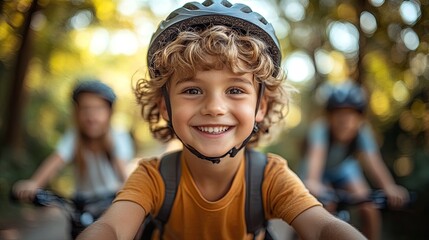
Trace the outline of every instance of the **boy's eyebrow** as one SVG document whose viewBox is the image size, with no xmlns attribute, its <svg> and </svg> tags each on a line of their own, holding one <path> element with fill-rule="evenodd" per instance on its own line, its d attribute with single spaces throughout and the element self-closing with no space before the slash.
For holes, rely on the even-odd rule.
<svg viewBox="0 0 429 240">
<path fill-rule="evenodd" d="M 195 81 L 195 78 L 193 77 L 190 77 L 186 78 L 182 78 L 178 79 L 175 83 L 175 85 L 179 85 L 179 84 L 187 82 L 191 82 Z"/>
<path fill-rule="evenodd" d="M 251 85 L 253 85 L 253 81 L 250 81 L 246 78 L 244 78 L 235 76 L 228 79 L 234 82 L 239 82 Z M 187 82 L 197 82 L 199 79 L 195 77 L 190 77 L 188 78 L 183 78 L 179 79 L 174 83 L 177 85 Z"/>
<path fill-rule="evenodd" d="M 251 82 L 249 79 L 240 77 L 235 77 L 230 80 L 233 80 L 235 82 L 241 82 L 246 84 L 253 85 L 253 78 Z"/>
</svg>

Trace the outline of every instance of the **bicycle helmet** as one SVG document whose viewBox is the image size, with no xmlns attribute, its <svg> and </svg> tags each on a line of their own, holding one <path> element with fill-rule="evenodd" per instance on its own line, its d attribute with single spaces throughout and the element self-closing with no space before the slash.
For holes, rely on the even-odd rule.
<svg viewBox="0 0 429 240">
<path fill-rule="evenodd" d="M 222 25 L 231 27 L 242 32 L 256 37 L 268 44 L 270 54 L 276 66 L 280 66 L 281 56 L 280 45 L 272 25 L 266 21 L 266 19 L 259 14 L 253 11 L 246 5 L 238 3 L 233 4 L 226 0 L 206 0 L 202 3 L 196 2 L 190 2 L 172 12 L 165 20 L 160 23 L 157 30 L 152 36 L 149 47 L 147 57 L 149 67 L 154 67 L 153 60 L 153 56 L 156 51 L 164 47 L 175 39 L 180 31 L 195 27 L 204 28 L 215 25 Z"/>
<path fill-rule="evenodd" d="M 364 90 L 361 86 L 354 82 L 350 80 L 336 86 L 331 86 L 331 89 L 329 89 L 326 106 L 326 109 L 329 111 L 334 109 L 343 108 L 351 108 L 355 109 L 360 112 L 364 112 L 367 106 L 367 102 L 366 95 Z"/>
<path fill-rule="evenodd" d="M 190 2 L 172 12 L 165 20 L 160 23 L 157 30 L 152 36 L 149 47 L 147 57 L 149 68 L 155 71 L 149 71 L 152 78 L 156 72 L 153 56 L 158 50 L 163 48 L 176 39 L 180 31 L 189 30 L 194 28 L 203 29 L 216 25 L 221 25 L 230 27 L 245 34 L 253 36 L 265 42 L 268 46 L 268 51 L 276 67 L 280 67 L 281 56 L 280 45 L 273 28 L 271 24 L 267 22 L 265 18 L 250 9 L 247 5 L 241 4 L 233 4 L 226 0 L 206 0 L 202 3 L 196 2 Z M 210 161 L 213 163 L 219 163 L 221 159 L 228 155 L 233 158 L 250 140 L 253 135 L 259 130 L 256 121 L 253 130 L 238 148 L 234 147 L 221 156 L 206 156 L 197 151 L 196 149 L 182 141 L 179 136 L 175 134 L 187 149 L 196 156 L 201 159 Z M 169 128 L 175 133 L 172 123 L 171 105 L 167 88 L 164 84 L 162 88 L 162 94 L 166 102 L 166 106 L 170 121 L 168 123 Z M 255 114 L 256 115 L 265 86 L 262 82 L 260 85 Z M 273 75 L 278 74 L 275 70 Z"/>
<path fill-rule="evenodd" d="M 113 90 L 107 85 L 96 79 L 84 79 L 86 80 L 79 81 L 74 88 L 72 95 L 73 102 L 77 102 L 77 97 L 78 99 L 79 94 L 86 92 L 87 93 L 93 93 L 98 95 L 107 101 L 111 105 L 115 102 L 116 98 L 116 96 Z"/>
</svg>

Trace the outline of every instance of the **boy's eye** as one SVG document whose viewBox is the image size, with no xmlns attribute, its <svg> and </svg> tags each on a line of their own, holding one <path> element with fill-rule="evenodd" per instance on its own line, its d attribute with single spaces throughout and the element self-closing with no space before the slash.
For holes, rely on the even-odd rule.
<svg viewBox="0 0 429 240">
<path fill-rule="evenodd" d="M 193 95 L 201 94 L 202 92 L 200 89 L 196 88 L 187 88 L 189 89 L 185 89 L 183 92 L 183 93 Z"/>
<path fill-rule="evenodd" d="M 239 88 L 238 88 L 232 88 L 228 90 L 228 94 L 241 94 L 245 92 L 241 89 Z"/>
</svg>

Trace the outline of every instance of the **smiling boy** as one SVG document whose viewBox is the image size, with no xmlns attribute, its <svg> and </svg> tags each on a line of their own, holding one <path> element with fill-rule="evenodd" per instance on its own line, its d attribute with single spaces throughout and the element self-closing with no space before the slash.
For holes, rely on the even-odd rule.
<svg viewBox="0 0 429 240">
<path fill-rule="evenodd" d="M 143 119 L 149 122 L 151 131 L 158 140 L 167 141 L 177 137 L 184 146 L 180 155 L 181 177 L 169 218 L 162 232 L 156 232 L 154 238 L 171 239 L 244 239 L 263 238 L 264 230 L 256 234 L 246 232 L 245 203 L 247 187 L 245 180 L 246 163 L 245 158 L 247 149 L 255 145 L 274 123 L 283 117 L 283 110 L 287 105 L 291 89 L 284 84 L 285 76 L 280 67 L 280 47 L 271 24 L 244 4 L 232 4 L 227 1 L 206 1 L 202 3 L 191 2 L 173 12 L 160 26 L 152 38 L 148 53 L 148 61 L 150 78 L 138 80 L 135 94 L 141 106 Z M 268 154 L 262 185 L 262 195 L 265 219 L 280 218 L 289 223 L 303 239 L 365 239 L 358 231 L 349 225 L 331 216 L 308 191 L 296 175 L 288 168 L 285 159 L 273 154 Z M 150 159 L 141 163 L 118 194 L 112 206 L 102 218 L 82 234 L 79 239 L 132 239 L 146 217 L 157 215 L 165 198 L 165 185 L 159 169 L 160 159 Z"/>
</svg>

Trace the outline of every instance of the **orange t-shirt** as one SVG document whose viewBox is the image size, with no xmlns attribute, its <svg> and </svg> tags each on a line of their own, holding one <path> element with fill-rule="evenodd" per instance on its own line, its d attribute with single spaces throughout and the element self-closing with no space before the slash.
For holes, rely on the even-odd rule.
<svg viewBox="0 0 429 240">
<path fill-rule="evenodd" d="M 245 219 L 245 162 L 243 158 L 230 189 L 224 197 L 219 200 L 212 202 L 204 199 L 193 180 L 182 156 L 181 162 L 182 168 L 182 175 L 168 222 L 164 227 L 163 239 L 253 239 L 252 234 L 247 234 Z M 295 217 L 307 209 L 320 204 L 308 191 L 295 173 L 288 168 L 286 160 L 275 154 L 268 154 L 268 162 L 266 166 L 262 188 L 262 195 L 266 219 L 280 218 L 289 223 L 293 221 Z M 152 213 L 155 217 L 163 203 L 165 187 L 162 178 L 158 170 L 159 162 L 158 158 L 149 160 L 141 161 L 138 167 L 129 178 L 123 188 L 118 194 L 115 201 L 132 201 L 142 206 L 147 213 Z"/>
</svg>

